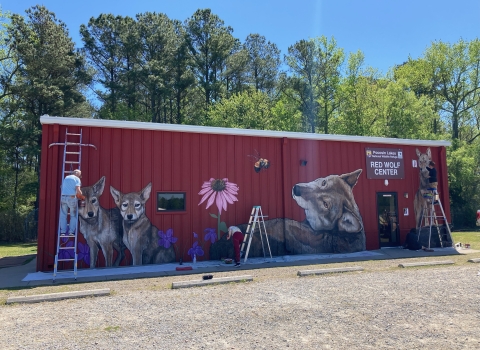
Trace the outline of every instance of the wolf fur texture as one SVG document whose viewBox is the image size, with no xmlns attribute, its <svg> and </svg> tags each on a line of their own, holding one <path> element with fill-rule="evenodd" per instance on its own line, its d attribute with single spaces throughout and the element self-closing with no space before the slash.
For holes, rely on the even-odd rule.
<svg viewBox="0 0 480 350">
<path fill-rule="evenodd" d="M 429 182 L 428 178 L 429 174 L 428 170 L 426 169 L 429 164 L 431 160 L 431 151 L 428 147 L 425 153 L 421 153 L 417 147 L 416 154 L 418 158 L 419 176 L 420 181 L 419 186 L 414 199 L 414 208 L 417 230 L 421 225 L 421 218 L 426 199 L 423 196 L 429 187 Z"/>
<path fill-rule="evenodd" d="M 158 229 L 152 225 L 145 213 L 145 204 L 150 196 L 152 186 L 150 182 L 146 187 L 139 192 L 123 193 L 111 186 L 110 191 L 115 202 L 123 218 L 123 241 L 132 254 L 133 261 L 133 265 L 152 264 L 168 263 L 175 261 L 175 251 L 173 245 L 167 249 L 158 245 Z"/>
<path fill-rule="evenodd" d="M 122 223 L 122 219 L 118 208 L 106 209 L 100 206 L 99 201 L 99 197 L 103 194 L 105 183 L 104 175 L 99 181 L 92 186 L 81 187 L 81 191 L 85 197 L 85 206 L 79 208 L 80 230 L 89 245 L 90 251 L 90 268 L 95 268 L 97 262 L 99 247 L 102 251 L 105 258 L 106 267 L 118 266 L 125 257 L 124 252 L 126 248 L 122 240 L 123 230 Z M 114 250 L 117 251 L 117 257 L 113 263 Z"/>
<path fill-rule="evenodd" d="M 341 175 L 330 175 L 324 178 L 320 178 L 308 183 L 299 183 L 294 186 L 292 190 L 292 195 L 299 206 L 305 210 L 306 220 L 314 231 L 331 231 L 351 233 L 364 232 L 363 221 L 353 195 L 353 189 L 363 169 L 359 169 L 353 172 Z"/>
</svg>

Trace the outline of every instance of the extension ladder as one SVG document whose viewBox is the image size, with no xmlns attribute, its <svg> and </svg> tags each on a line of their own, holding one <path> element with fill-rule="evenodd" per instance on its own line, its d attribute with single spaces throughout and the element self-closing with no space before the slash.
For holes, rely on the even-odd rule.
<svg viewBox="0 0 480 350">
<path fill-rule="evenodd" d="M 419 240 L 422 226 L 423 227 L 429 226 L 429 238 L 428 249 L 430 249 L 432 231 L 432 227 L 436 229 L 439 239 L 440 244 L 443 249 L 445 243 L 451 243 L 454 247 L 453 238 L 447 220 L 443 207 L 439 198 L 438 193 L 435 188 L 428 188 L 426 193 L 423 196 L 425 200 L 420 221 L 420 229 L 418 235 L 418 240 Z M 439 220 L 443 220 L 443 224 L 447 230 L 442 232 L 439 226 Z M 441 215 L 437 215 L 436 206 L 440 207 Z"/>
<path fill-rule="evenodd" d="M 270 256 L 271 259 L 272 257 L 271 251 L 265 225 L 264 218 L 269 216 L 264 216 L 261 209 L 261 206 L 253 206 L 247 228 L 245 233 L 244 240 L 241 247 L 240 255 L 243 256 L 244 253 L 244 264 L 248 260 L 248 255 L 256 225 L 258 225 L 264 258 L 266 258 L 265 250 L 262 233 L 262 223 L 263 225 L 263 233 L 265 236 Z M 244 250 L 246 245 L 246 251 Z M 249 242 L 246 244 L 247 240 Z"/>
<path fill-rule="evenodd" d="M 74 265 L 73 271 L 75 280 L 77 276 L 77 263 L 78 259 L 77 248 L 79 227 L 78 220 L 78 215 L 79 209 L 77 204 L 77 209 L 75 214 L 69 213 L 70 217 L 70 223 L 75 220 L 77 228 L 74 235 L 70 236 L 68 232 L 61 235 L 60 228 L 60 217 L 61 207 L 59 211 L 59 218 L 57 234 L 57 246 L 54 265 L 53 280 L 54 283 L 58 270 L 58 263 L 72 261 Z M 62 143 L 53 143 L 49 145 L 49 148 L 56 145 L 60 145 L 64 147 L 63 156 L 63 160 L 61 177 L 62 181 L 68 175 L 72 174 L 75 169 L 81 170 L 81 152 L 82 146 L 88 146 L 96 149 L 95 145 L 87 144 L 82 144 L 82 130 L 78 133 L 69 133 L 67 128 L 65 132 L 65 141 Z M 61 202 L 61 187 L 60 189 L 60 204 Z"/>
</svg>

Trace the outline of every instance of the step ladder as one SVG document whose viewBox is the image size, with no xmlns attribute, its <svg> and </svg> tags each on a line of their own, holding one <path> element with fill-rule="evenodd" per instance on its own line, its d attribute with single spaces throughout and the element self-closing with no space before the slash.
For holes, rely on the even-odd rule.
<svg viewBox="0 0 480 350">
<path fill-rule="evenodd" d="M 74 219 L 77 224 L 75 234 L 71 236 L 67 233 L 61 236 L 60 227 L 60 215 L 61 207 L 59 210 L 59 217 L 57 235 L 57 246 L 54 265 L 53 280 L 54 283 L 58 270 L 58 263 L 72 261 L 74 265 L 73 273 L 76 281 L 77 273 L 77 265 L 78 259 L 77 248 L 79 227 L 78 218 L 78 213 L 79 209 L 77 204 L 77 209 L 74 217 L 71 213 L 67 214 L 70 216 L 70 224 Z M 62 143 L 53 143 L 49 145 L 49 148 L 53 146 L 64 146 L 61 178 L 62 180 L 67 176 L 73 173 L 75 169 L 81 170 L 81 153 L 82 147 L 86 146 L 96 148 L 94 145 L 82 143 L 82 130 L 78 133 L 69 133 L 67 128 L 65 132 L 65 141 Z M 61 203 L 61 185 L 60 188 L 60 199 L 59 203 Z"/>
<path fill-rule="evenodd" d="M 436 189 L 434 188 L 428 188 L 424 195 L 424 204 L 420 221 L 420 228 L 418 234 L 418 239 L 419 241 L 422 227 L 429 227 L 429 238 L 428 249 L 430 249 L 431 241 L 432 229 L 437 231 L 441 247 L 444 248 L 444 243 L 450 244 L 454 246 L 453 238 L 450 229 L 445 213 Z M 436 207 L 439 207 L 441 215 L 437 214 Z M 447 229 L 442 232 L 440 226 L 445 226 Z"/>
<path fill-rule="evenodd" d="M 260 237 L 262 245 L 262 249 L 264 254 L 264 258 L 266 258 L 265 246 L 264 245 L 262 231 L 262 225 L 263 227 L 263 233 L 265 236 L 268 249 L 271 259 L 272 256 L 268 238 L 265 225 L 264 218 L 269 216 L 264 216 L 261 209 L 261 206 L 253 206 L 250 217 L 241 248 L 240 255 L 241 257 L 244 256 L 244 262 L 245 264 L 248 258 L 249 251 L 255 230 L 256 226 L 258 225 Z M 244 250 L 246 246 L 246 251 Z"/>
</svg>

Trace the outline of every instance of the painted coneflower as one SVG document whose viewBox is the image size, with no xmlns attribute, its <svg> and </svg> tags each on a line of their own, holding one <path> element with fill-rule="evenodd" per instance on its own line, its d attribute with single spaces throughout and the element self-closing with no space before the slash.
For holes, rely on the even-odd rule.
<svg viewBox="0 0 480 350">
<path fill-rule="evenodd" d="M 239 188 L 235 183 L 229 182 L 227 178 L 217 179 L 211 178 L 210 180 L 203 183 L 201 191 L 198 194 L 203 196 L 199 204 L 199 205 L 208 199 L 206 209 L 207 209 L 215 202 L 218 209 L 219 214 L 221 214 L 222 208 L 227 211 L 227 203 L 231 204 L 238 199 L 235 197 L 238 193 Z"/>
</svg>

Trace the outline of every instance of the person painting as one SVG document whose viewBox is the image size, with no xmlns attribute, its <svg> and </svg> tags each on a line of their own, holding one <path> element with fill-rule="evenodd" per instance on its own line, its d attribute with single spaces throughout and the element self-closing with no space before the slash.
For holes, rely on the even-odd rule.
<svg viewBox="0 0 480 350">
<path fill-rule="evenodd" d="M 434 193 L 436 193 L 438 184 L 437 175 L 437 171 L 435 167 L 435 163 L 434 161 L 430 161 L 428 166 L 425 168 L 428 170 L 429 176 L 428 178 L 429 182 L 429 187 L 434 189 Z"/>
<path fill-rule="evenodd" d="M 240 229 L 236 226 L 232 226 L 228 228 L 227 237 L 228 241 L 231 237 L 232 238 L 234 250 L 234 257 L 235 263 L 234 267 L 240 267 L 240 246 L 243 242 L 244 240 L 244 236 Z"/>
<path fill-rule="evenodd" d="M 61 192 L 61 199 L 60 222 L 60 235 L 62 236 L 66 235 L 67 225 L 67 218 L 69 208 L 70 210 L 69 236 L 75 236 L 77 228 L 77 221 L 71 218 L 77 218 L 78 202 L 79 199 L 84 200 L 85 198 L 82 193 L 80 188 L 81 184 L 80 177 L 81 179 L 81 171 L 77 169 L 72 172 L 71 175 L 66 176 L 62 183 Z"/>
</svg>

